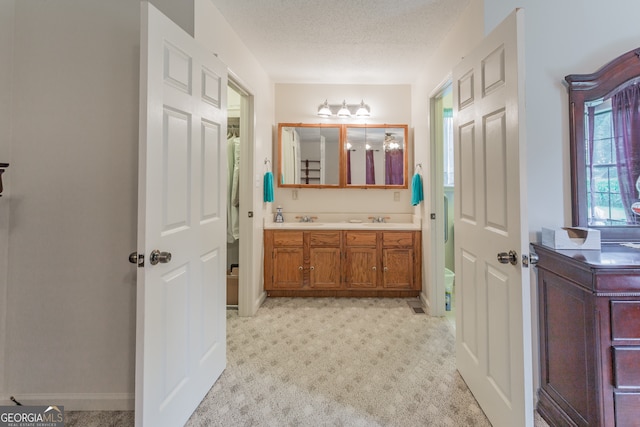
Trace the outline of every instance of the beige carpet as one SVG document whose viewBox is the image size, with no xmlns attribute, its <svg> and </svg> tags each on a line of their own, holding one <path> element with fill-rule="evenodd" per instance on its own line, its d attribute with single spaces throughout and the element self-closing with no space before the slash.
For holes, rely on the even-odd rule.
<svg viewBox="0 0 640 427">
<path fill-rule="evenodd" d="M 267 300 L 254 318 L 240 318 L 234 310 L 228 310 L 228 367 L 186 424 L 191 426 L 489 426 L 489 423 L 455 368 L 455 341 L 451 325 L 445 318 L 434 318 L 424 314 L 415 314 L 404 299 L 301 299 L 280 298 Z M 114 423 L 108 413 L 68 412 L 67 426 L 133 426 L 133 413 L 126 413 Z M 536 416 L 536 426 L 547 425 Z"/>
<path fill-rule="evenodd" d="M 490 425 L 455 369 L 455 340 L 445 320 L 414 314 L 404 299 L 269 299 L 254 318 L 239 318 L 232 314 L 228 317 L 228 368 L 188 422 L 188 426 L 224 425 L 255 426 L 431 426 Z"/>
</svg>

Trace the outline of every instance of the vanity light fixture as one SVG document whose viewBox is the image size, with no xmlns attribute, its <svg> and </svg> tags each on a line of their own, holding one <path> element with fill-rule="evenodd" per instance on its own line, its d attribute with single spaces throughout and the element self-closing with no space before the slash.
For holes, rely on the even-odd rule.
<svg viewBox="0 0 640 427">
<path fill-rule="evenodd" d="M 340 118 L 347 118 L 351 117 L 351 113 L 346 104 L 346 100 L 345 102 L 344 99 L 342 105 L 340 109 L 337 113 L 337 116 Z"/>
<path fill-rule="evenodd" d="M 356 112 L 356 117 L 361 118 L 365 118 L 370 116 L 370 110 L 368 106 L 364 104 L 364 100 L 361 100 L 361 102 L 357 111 Z"/>
<path fill-rule="evenodd" d="M 327 102 L 327 100 L 325 100 L 325 102 L 321 105 L 320 106 L 318 110 L 317 115 L 324 118 L 328 118 L 332 116 L 332 112 Z"/>
<path fill-rule="evenodd" d="M 342 104 L 329 104 L 325 99 L 324 103 L 320 104 L 317 111 L 318 117 L 327 118 L 335 117 L 344 119 L 353 117 L 360 118 L 367 118 L 371 116 L 370 107 L 362 101 L 358 104 L 347 104 L 344 99 Z"/>
</svg>

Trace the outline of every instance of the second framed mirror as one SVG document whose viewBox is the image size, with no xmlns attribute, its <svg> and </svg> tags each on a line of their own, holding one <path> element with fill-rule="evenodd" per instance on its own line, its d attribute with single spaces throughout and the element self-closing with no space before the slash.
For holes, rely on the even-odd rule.
<svg viewBox="0 0 640 427">
<path fill-rule="evenodd" d="M 408 125 L 357 125 L 345 125 L 345 166 L 344 170 L 346 187 L 407 188 L 407 155 Z"/>
</svg>

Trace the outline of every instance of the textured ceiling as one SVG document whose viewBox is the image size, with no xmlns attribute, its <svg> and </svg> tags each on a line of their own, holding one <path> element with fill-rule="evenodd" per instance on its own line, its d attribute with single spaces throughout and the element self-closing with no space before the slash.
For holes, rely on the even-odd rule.
<svg viewBox="0 0 640 427">
<path fill-rule="evenodd" d="M 429 58 L 470 0 L 211 0 L 276 83 L 326 83 L 401 84 L 412 83 L 425 68 Z"/>
</svg>

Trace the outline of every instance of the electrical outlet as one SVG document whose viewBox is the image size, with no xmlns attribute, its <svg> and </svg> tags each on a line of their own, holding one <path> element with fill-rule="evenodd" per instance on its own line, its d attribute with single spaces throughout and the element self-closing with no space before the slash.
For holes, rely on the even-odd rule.
<svg viewBox="0 0 640 427">
<path fill-rule="evenodd" d="M 400 193 L 401 192 L 397 191 L 395 192 L 394 193 L 394 201 L 399 201 L 400 199 Z"/>
<path fill-rule="evenodd" d="M 294 189 L 293 191 L 292 189 L 292 198 L 293 200 L 297 200 L 298 198 L 298 190 Z"/>
</svg>

